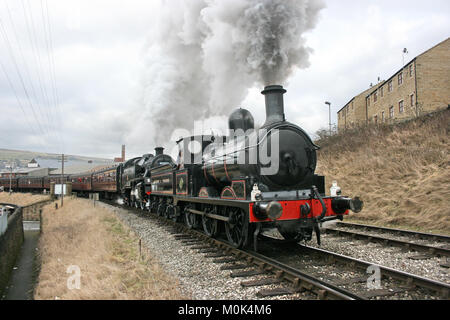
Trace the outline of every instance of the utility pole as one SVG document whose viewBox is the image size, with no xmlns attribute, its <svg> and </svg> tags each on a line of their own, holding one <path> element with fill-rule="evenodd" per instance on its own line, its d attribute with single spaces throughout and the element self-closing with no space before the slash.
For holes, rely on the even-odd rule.
<svg viewBox="0 0 450 320">
<path fill-rule="evenodd" d="M 327 101 L 324 103 L 327 104 L 329 107 L 329 133 L 330 137 L 332 135 L 332 131 L 331 116 L 331 103 Z"/>
<path fill-rule="evenodd" d="M 62 163 L 61 178 L 61 208 L 63 207 L 64 191 L 64 163 L 68 161 L 64 159 L 66 158 L 65 157 L 63 153 L 61 159 L 62 160 L 57 160 Z"/>
<path fill-rule="evenodd" d="M 11 196 L 12 192 L 12 175 L 13 167 L 13 163 L 11 160 L 10 167 L 10 173 L 9 178 L 10 176 L 10 184 L 9 193 Z"/>
</svg>

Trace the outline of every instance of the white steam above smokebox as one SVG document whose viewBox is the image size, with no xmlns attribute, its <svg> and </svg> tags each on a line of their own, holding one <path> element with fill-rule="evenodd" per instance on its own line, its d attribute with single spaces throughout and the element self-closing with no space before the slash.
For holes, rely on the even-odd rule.
<svg viewBox="0 0 450 320">
<path fill-rule="evenodd" d="M 286 85 L 293 71 L 297 68 L 304 68 L 308 66 L 310 49 L 305 46 L 304 32 L 314 28 L 317 22 L 319 12 L 324 6 L 323 1 L 301 0 L 172 0 L 165 1 L 156 26 L 150 30 L 142 79 L 143 89 L 142 103 L 131 136 L 136 137 L 143 136 L 152 137 L 154 145 L 170 146 L 169 139 L 174 129 L 181 128 L 192 129 L 194 122 L 216 116 L 228 116 L 245 98 L 250 88 L 257 87 L 261 89 L 267 85 L 281 84 Z"/>
</svg>

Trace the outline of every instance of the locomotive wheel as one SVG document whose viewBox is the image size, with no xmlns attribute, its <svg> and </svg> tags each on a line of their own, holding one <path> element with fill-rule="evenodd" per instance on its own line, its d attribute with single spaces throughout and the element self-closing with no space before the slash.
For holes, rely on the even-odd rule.
<svg viewBox="0 0 450 320">
<path fill-rule="evenodd" d="M 160 204 L 159 205 L 157 211 L 157 215 L 160 216 L 164 216 L 165 209 L 165 205 L 162 203 Z"/>
<path fill-rule="evenodd" d="M 237 248 L 241 248 L 246 244 L 247 240 L 248 223 L 245 212 L 239 208 L 229 208 L 228 213 L 229 221 L 225 223 L 225 230 L 227 238 L 231 245 Z"/>
<path fill-rule="evenodd" d="M 206 235 L 210 236 L 208 237 L 213 237 L 217 236 L 219 228 L 218 227 L 218 220 L 206 217 L 207 216 L 202 216 L 202 221 L 203 229 Z M 203 210 L 203 211 L 208 212 L 215 212 L 214 208 L 211 206 L 205 206 Z"/>
<path fill-rule="evenodd" d="M 143 212 L 144 211 L 146 207 L 146 203 L 142 201 L 140 203 L 140 208 Z"/>
<path fill-rule="evenodd" d="M 170 205 L 167 205 L 165 210 L 164 213 L 164 217 L 167 219 L 171 219 L 172 217 L 172 209 Z"/>
<path fill-rule="evenodd" d="M 178 220 L 180 209 L 179 207 L 175 206 L 174 206 L 172 210 L 172 214 L 171 219 L 172 221 L 177 222 Z"/>
<path fill-rule="evenodd" d="M 189 229 L 193 229 L 197 227 L 198 222 L 197 219 L 197 215 L 190 212 L 189 213 L 190 206 L 187 206 L 184 211 L 185 222 L 187 226 Z"/>
</svg>

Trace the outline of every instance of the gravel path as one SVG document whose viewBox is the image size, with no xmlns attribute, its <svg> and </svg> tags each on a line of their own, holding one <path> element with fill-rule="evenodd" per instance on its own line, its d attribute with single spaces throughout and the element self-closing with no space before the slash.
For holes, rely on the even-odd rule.
<svg viewBox="0 0 450 320">
<path fill-rule="evenodd" d="M 261 290 L 261 287 L 255 287 L 245 288 L 241 286 L 241 281 L 246 281 L 260 279 L 268 276 L 263 275 L 244 278 L 232 278 L 229 276 L 232 271 L 219 269 L 224 264 L 217 264 L 212 262 L 210 258 L 206 258 L 204 253 L 199 253 L 197 249 L 192 249 L 180 240 L 175 238 L 166 228 L 159 226 L 149 218 L 139 216 L 126 210 L 101 203 L 101 205 L 115 212 L 122 222 L 129 226 L 142 240 L 142 242 L 155 259 L 164 267 L 166 268 L 168 273 L 179 280 L 182 293 L 195 300 L 208 300 L 212 299 L 219 300 L 231 300 L 256 299 L 260 300 L 281 299 L 316 299 L 315 295 L 305 294 L 306 293 L 262 299 L 257 297 L 256 293 Z M 264 290 L 281 286 L 280 285 L 263 286 Z M 249 269 L 242 269 L 240 271 L 251 270 Z"/>
</svg>

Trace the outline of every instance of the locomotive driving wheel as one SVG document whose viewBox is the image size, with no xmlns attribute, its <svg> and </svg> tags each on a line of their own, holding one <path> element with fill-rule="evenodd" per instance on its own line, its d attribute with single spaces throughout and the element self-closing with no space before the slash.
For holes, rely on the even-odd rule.
<svg viewBox="0 0 450 320">
<path fill-rule="evenodd" d="M 184 210 L 184 214 L 185 222 L 188 228 L 191 229 L 196 228 L 198 223 L 197 220 L 197 215 L 193 213 L 192 213 L 188 210 L 192 209 L 191 206 L 188 205 Z"/>
<path fill-rule="evenodd" d="M 246 244 L 247 238 L 248 225 L 248 221 L 246 217 L 246 213 L 242 209 L 238 208 L 230 208 L 227 210 L 228 214 L 229 221 L 225 223 L 225 230 L 227 238 L 231 245 L 237 248 L 241 248 Z"/>
<path fill-rule="evenodd" d="M 218 220 L 212 218 L 206 217 L 204 214 L 202 217 L 202 223 L 205 234 L 209 236 L 209 237 L 213 237 L 217 236 L 218 232 Z M 205 205 L 202 210 L 206 213 L 216 213 L 217 209 L 218 208 L 211 205 Z"/>
<path fill-rule="evenodd" d="M 165 209 L 166 211 L 165 205 L 164 203 L 160 203 L 157 210 L 157 215 L 162 217 L 163 215 L 164 217 Z"/>
</svg>

